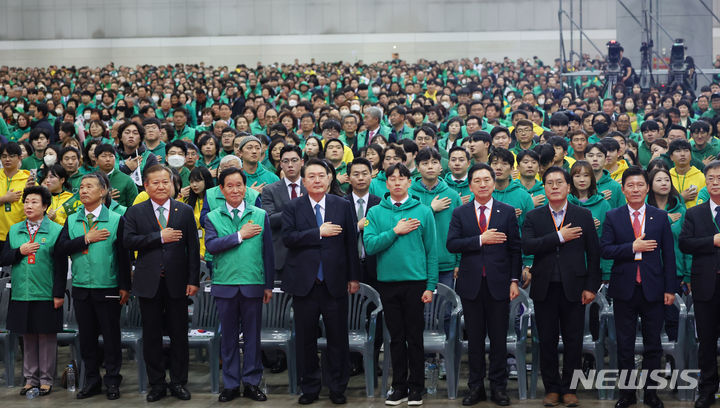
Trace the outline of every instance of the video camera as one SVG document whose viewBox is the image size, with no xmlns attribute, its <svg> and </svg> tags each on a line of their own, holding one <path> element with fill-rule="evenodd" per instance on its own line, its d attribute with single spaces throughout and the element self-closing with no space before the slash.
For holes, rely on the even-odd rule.
<svg viewBox="0 0 720 408">
<path fill-rule="evenodd" d="M 620 61 L 621 57 L 620 54 L 623 49 L 621 45 L 615 40 L 612 40 L 607 43 L 608 51 L 608 62 L 607 71 L 615 73 L 615 72 L 620 73 L 621 69 L 620 65 Z"/>
<path fill-rule="evenodd" d="M 686 47 L 684 43 L 684 39 L 676 39 L 672 46 L 671 50 L 670 61 L 669 67 L 671 72 L 675 72 L 679 71 L 686 72 L 687 70 L 687 66 L 685 62 L 685 51 Z"/>
</svg>

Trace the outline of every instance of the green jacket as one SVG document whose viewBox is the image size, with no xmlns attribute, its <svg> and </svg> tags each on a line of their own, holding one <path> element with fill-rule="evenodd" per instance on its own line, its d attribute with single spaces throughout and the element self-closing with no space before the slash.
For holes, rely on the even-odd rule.
<svg viewBox="0 0 720 408">
<path fill-rule="evenodd" d="M 153 149 L 149 149 L 148 147 L 148 150 L 158 158 L 158 163 L 165 163 L 166 155 L 166 145 L 164 142 L 160 141 L 160 143 Z"/>
<path fill-rule="evenodd" d="M 518 217 L 518 223 L 521 230 L 524 223 L 525 216 L 530 210 L 535 209 L 531 195 L 529 194 L 518 180 L 512 180 L 508 186 L 503 190 L 497 189 L 497 184 L 492 196 L 495 199 L 511 206 L 516 209 L 520 209 L 521 213 Z"/>
<path fill-rule="evenodd" d="M 206 201 L 208 205 L 209 211 L 212 211 L 226 203 L 226 201 L 221 191 L 219 186 L 215 186 L 211 188 L 206 190 L 205 203 Z M 246 204 L 251 205 L 255 205 L 260 194 L 255 190 L 250 187 L 246 188 L 245 199 Z"/>
<path fill-rule="evenodd" d="M 208 169 L 217 169 L 219 166 L 221 159 L 219 155 L 216 155 L 210 163 L 205 163 L 205 159 L 201 157 L 195 164 L 199 167 L 204 167 Z"/>
<path fill-rule="evenodd" d="M 696 205 L 699 205 L 709 200 L 710 196 L 706 186 L 700 190 L 696 199 Z"/>
<path fill-rule="evenodd" d="M 413 140 L 414 136 L 414 131 L 415 129 L 408 126 L 403 125 L 403 127 L 399 133 L 393 128 L 391 127 L 387 135 L 388 139 L 395 135 L 395 141 L 399 143 L 402 139 L 408 139 Z M 382 135 L 382 130 L 381 133 Z"/>
<path fill-rule="evenodd" d="M 650 148 L 647 143 L 643 139 L 643 141 L 639 143 L 638 152 L 638 162 L 643 168 L 647 167 L 648 163 L 651 161 L 652 155 Z"/>
<path fill-rule="evenodd" d="M 73 286 L 96 289 L 121 287 L 129 290 L 129 282 L 120 286 L 120 259 L 116 256 L 117 248 L 121 245 L 122 237 L 118 236 L 121 215 L 111 211 L 103 205 L 99 215 L 94 224 L 99 229 L 107 229 L 111 234 L 106 240 L 92 243 L 87 246 L 87 253 L 80 251 L 69 254 L 72 261 L 71 265 Z M 69 239 L 82 238 L 90 227 L 85 215 L 85 211 L 77 211 L 68 217 L 66 225 Z M 129 264 L 125 264 L 125 268 L 129 268 Z M 127 275 L 129 281 L 129 269 Z"/>
<path fill-rule="evenodd" d="M 247 180 L 246 184 L 249 188 L 256 182 L 258 186 L 264 183 L 267 185 L 271 184 L 279 180 L 278 176 L 264 168 L 261 164 L 258 163 L 257 171 L 253 174 L 243 170 L 247 176 Z"/>
<path fill-rule="evenodd" d="M 445 177 L 444 181 L 447 185 L 461 196 L 461 198 L 469 195 L 471 200 L 473 198 L 473 194 L 470 190 L 467 176 L 466 179 L 458 182 L 455 181 L 452 174 L 448 173 Z"/>
<path fill-rule="evenodd" d="M 525 188 L 525 187 L 521 182 L 520 185 L 532 196 L 530 197 L 534 197 L 538 195 L 545 195 L 545 193 L 544 186 L 542 182 L 536 179 L 534 186 L 529 189 Z M 545 204 L 545 200 L 543 200 L 538 206 L 546 205 Z"/>
<path fill-rule="evenodd" d="M 720 140 L 715 137 L 711 137 L 710 139 L 703 149 L 698 149 L 695 144 L 695 140 L 690 140 L 691 147 L 691 151 L 693 158 L 701 162 L 706 158 L 710 156 L 716 157 L 720 152 Z"/>
<path fill-rule="evenodd" d="M 63 297 L 66 284 L 67 265 L 66 258 L 62 257 L 55 248 L 62 226 L 44 217 L 33 241 L 41 244 L 35 255 L 35 262 L 30 265 L 28 256 L 22 255 L 19 249 L 21 245 L 29 241 L 30 237 L 27 228 L 27 221 L 22 221 L 11 226 L 7 236 L 7 244 L 13 250 L 7 251 L 7 258 L 3 257 L 3 265 L 12 264 L 12 301 L 49 301 L 56 297 Z"/>
<path fill-rule="evenodd" d="M 603 192 L 608 190 L 612 193 L 611 197 L 608 201 L 612 209 L 617 208 L 621 206 L 626 204 L 626 201 L 620 183 L 612 179 L 608 170 L 603 170 L 603 175 L 597 182 L 597 189 L 600 194 L 603 194 Z"/>
<path fill-rule="evenodd" d="M 380 204 L 373 207 L 368 211 L 363 237 L 366 253 L 370 255 L 377 255 L 377 278 L 379 282 L 426 281 L 426 290 L 436 290 L 439 272 L 438 265 L 436 228 L 432 210 L 410 196 L 400 207 L 395 206 L 389 197 L 382 200 Z M 405 235 L 397 235 L 393 230 L 399 220 L 406 218 L 411 218 L 419 220 L 421 225 L 415 230 Z"/>
<path fill-rule="evenodd" d="M 676 260 L 676 269 L 677 277 L 682 278 L 682 281 L 686 283 L 690 282 L 692 256 L 681 252 L 679 248 L 679 237 L 682 227 L 687 209 L 683 201 L 682 197 L 678 196 L 675 204 L 671 209 L 668 204 L 664 209 L 669 214 L 680 213 L 681 217 L 673 223 L 671 219 L 671 228 L 674 240 L 674 244 Z"/>
<path fill-rule="evenodd" d="M 38 169 L 44 164 L 44 160 L 42 159 L 38 159 L 36 155 L 32 154 L 26 158 L 22 160 L 21 165 L 21 169 L 25 170 L 29 170 Z"/>
<path fill-rule="evenodd" d="M 213 254 L 213 285 L 265 285 L 265 279 L 263 253 L 263 233 L 248 239 L 243 239 L 241 244 L 222 252 Z M 208 214 L 208 220 L 216 230 L 218 238 L 236 233 L 244 224 L 253 223 L 265 228 L 266 212 L 262 209 L 246 204 L 238 228 L 232 223 L 232 216 L 227 210 L 227 205 L 219 206 Z"/>
<path fill-rule="evenodd" d="M 436 196 L 443 198 L 450 198 L 451 202 L 450 206 L 446 209 L 439 212 L 433 212 L 435 222 L 437 238 L 436 242 L 438 247 L 437 252 L 439 271 L 444 272 L 450 271 L 459 266 L 460 260 L 460 254 L 454 254 L 449 252 L 446 247 L 447 237 L 449 230 L 449 226 L 454 209 L 462 205 L 462 201 L 459 194 L 452 189 L 440 178 L 437 185 L 432 190 L 428 190 L 426 186 L 419 180 L 412 183 L 409 194 L 418 199 L 423 204 L 431 208 L 431 203 Z"/>
<path fill-rule="evenodd" d="M 131 177 L 115 168 L 108 176 L 112 188 L 119 191 L 120 195 L 117 199 L 117 202 L 124 207 L 128 207 L 132 206 L 134 201 L 138 194 L 138 189 Z"/>
<path fill-rule="evenodd" d="M 602 235 L 603 224 L 606 217 L 606 213 L 612 209 L 609 203 L 600 192 L 590 197 L 585 201 L 581 201 L 576 197 L 572 195 L 568 195 L 568 202 L 575 205 L 585 208 L 591 211 L 593 218 L 599 220 L 600 225 L 597 229 L 598 238 Z M 612 267 L 612 260 L 601 258 L 600 263 L 602 279 L 604 281 L 609 281 Z"/>
<path fill-rule="evenodd" d="M 369 190 L 369 193 L 377 196 L 384 199 L 385 194 L 390 192 L 386 185 L 387 179 L 385 172 L 381 170 L 377 175 L 371 182 Z"/>
</svg>

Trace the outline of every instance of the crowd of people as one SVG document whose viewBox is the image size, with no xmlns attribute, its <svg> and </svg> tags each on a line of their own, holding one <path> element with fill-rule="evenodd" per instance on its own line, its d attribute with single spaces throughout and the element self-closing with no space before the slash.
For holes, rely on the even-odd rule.
<svg viewBox="0 0 720 408">
<path fill-rule="evenodd" d="M 718 386 L 716 355 L 720 227 L 720 84 L 715 82 L 698 90 L 658 87 L 642 90 L 631 73 L 606 96 L 597 76 L 565 81 L 560 74 L 574 68 L 521 59 L 492 62 L 477 58 L 438 62 L 320 63 L 221 67 L 195 65 L 16 68 L 0 67 L 0 187 L 1 264 L 9 267 L 13 289 L 7 328 L 23 336 L 25 393 L 36 387 L 46 396 L 54 383 L 56 334 L 61 328 L 68 263 L 71 259 L 72 300 L 78 322 L 86 380 L 77 397 L 83 399 L 105 392 L 109 400 L 120 397 L 120 310 L 132 295 L 139 299 L 151 403 L 170 394 L 188 400 L 187 299 L 199 291 L 201 262 L 207 265 L 222 327 L 223 403 L 240 396 L 262 401 L 268 398 L 259 387 L 263 369 L 260 347 L 262 304 L 271 301 L 275 280 L 293 297 L 301 405 L 316 402 L 325 378 L 332 403 L 343 404 L 351 366 L 347 333 L 348 297 L 364 282 L 379 291 L 390 340 L 393 379 L 387 405 L 421 405 L 424 390 L 423 311 L 439 283 L 455 289 L 462 301 L 471 371 L 463 406 L 487 400 L 484 382 L 487 375 L 493 403 L 509 406 L 506 340 L 510 302 L 527 288 L 536 314 L 546 406 L 580 404 L 571 383 L 573 370 L 580 369 L 585 310 L 605 283 L 614 308 L 620 369 L 633 369 L 637 318 L 642 317 L 643 369 L 661 368 L 660 330 L 677 339 L 676 295 L 693 295 L 698 330 L 701 377 L 697 408 L 712 405 Z M 329 356 L 322 376 L 317 349 L 317 323 L 322 315 Z M 170 335 L 169 383 L 165 373 L 162 335 Z M 615 407 L 625 408 L 636 402 L 634 392 L 623 390 Z M 644 403 L 656 408 L 664 405 L 652 387 L 646 389 Z M 557 359 L 560 334 L 564 345 L 562 372 Z M 489 371 L 485 359 L 485 334 L 490 336 Z M 241 330 L 245 341 L 242 364 L 237 339 Z M 602 69 L 601 62 L 584 61 L 587 66 Z"/>
</svg>

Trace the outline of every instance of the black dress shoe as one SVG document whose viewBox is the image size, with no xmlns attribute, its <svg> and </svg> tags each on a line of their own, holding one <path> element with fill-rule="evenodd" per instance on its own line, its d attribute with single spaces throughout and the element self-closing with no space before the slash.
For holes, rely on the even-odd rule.
<svg viewBox="0 0 720 408">
<path fill-rule="evenodd" d="M 656 393 L 652 393 L 650 394 L 645 394 L 643 399 L 644 404 L 649 406 L 652 408 L 663 408 L 664 406 L 663 402 L 660 400 Z"/>
<path fill-rule="evenodd" d="M 84 399 L 89 398 L 93 396 L 101 394 L 102 390 L 100 382 L 89 386 L 85 386 L 82 390 L 77 393 L 76 398 L 79 399 Z"/>
<path fill-rule="evenodd" d="M 478 402 L 485 401 L 487 398 L 484 386 L 477 386 L 470 389 L 465 397 L 462 402 L 462 405 L 469 406 L 477 404 Z"/>
<path fill-rule="evenodd" d="M 267 396 L 261 391 L 259 387 L 255 385 L 245 384 L 244 389 L 243 396 L 251 399 L 257 401 L 267 401 Z"/>
<path fill-rule="evenodd" d="M 509 406 L 510 404 L 510 399 L 505 390 L 495 390 L 491 392 L 491 398 L 489 399 L 495 403 L 500 406 Z"/>
<path fill-rule="evenodd" d="M 26 385 L 21 389 L 19 394 L 22 396 L 24 396 L 28 393 L 27 392 L 34 388 L 38 388 L 37 386 L 33 386 L 28 384 L 29 385 Z"/>
<path fill-rule="evenodd" d="M 149 402 L 155 402 L 162 399 L 167 395 L 165 387 L 155 387 L 157 388 L 152 388 L 149 392 L 146 397 L 146 401 Z"/>
<path fill-rule="evenodd" d="M 695 408 L 706 408 L 714 404 L 715 402 L 715 395 L 713 394 L 700 394 L 694 405 Z"/>
<path fill-rule="evenodd" d="M 120 394 L 119 387 L 118 385 L 108 385 L 107 388 L 106 392 L 106 396 L 108 400 L 116 400 L 120 398 Z"/>
<path fill-rule="evenodd" d="M 183 385 L 179 384 L 172 384 L 168 387 L 170 391 L 170 394 L 181 400 L 189 400 L 191 399 L 191 395 L 190 393 Z"/>
<path fill-rule="evenodd" d="M 39 389 L 39 396 L 45 396 L 51 393 L 52 391 L 52 386 L 49 386 L 41 385 Z"/>
<path fill-rule="evenodd" d="M 283 357 L 277 359 L 270 369 L 271 373 L 276 374 L 284 372 L 287 368 L 287 364 L 286 359 Z"/>
<path fill-rule="evenodd" d="M 340 393 L 330 392 L 330 399 L 333 404 L 341 405 L 347 403 L 347 399 L 343 393 Z"/>
<path fill-rule="evenodd" d="M 308 394 L 304 393 L 298 398 L 298 403 L 302 405 L 307 405 L 312 403 L 318 400 L 318 394 Z"/>
<path fill-rule="evenodd" d="M 218 398 L 219 403 L 220 402 L 228 402 L 240 396 L 240 389 L 241 388 L 238 387 L 234 388 L 229 388 L 223 389 Z"/>
<path fill-rule="evenodd" d="M 636 397 L 634 395 L 632 396 L 621 396 L 619 400 L 615 403 L 615 408 L 627 408 L 637 403 Z"/>
</svg>

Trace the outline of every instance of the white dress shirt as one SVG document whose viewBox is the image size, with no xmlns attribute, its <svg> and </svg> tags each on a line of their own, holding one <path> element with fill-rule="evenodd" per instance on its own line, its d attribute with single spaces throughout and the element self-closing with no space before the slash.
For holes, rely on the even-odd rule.
<svg viewBox="0 0 720 408">
<path fill-rule="evenodd" d="M 554 223 L 557 229 L 558 229 L 557 234 L 561 243 L 565 243 L 564 238 L 559 230 L 564 222 L 564 218 L 567 212 L 567 200 L 564 205 L 560 211 L 556 212 L 548 205 L 548 207 L 554 220 Z"/>
<path fill-rule="evenodd" d="M 710 206 L 711 216 L 713 220 L 715 219 L 716 215 L 716 209 L 719 205 L 715 203 L 712 199 L 709 200 Z"/>
<path fill-rule="evenodd" d="M 88 211 L 87 209 L 83 210 L 85 211 L 86 220 L 88 214 L 92 214 L 94 216 L 94 220 L 97 220 L 100 214 L 102 207 L 102 205 L 98 205 L 93 211 Z"/>
<path fill-rule="evenodd" d="M 292 193 L 293 187 L 291 187 L 291 184 L 296 184 L 295 188 L 296 190 L 296 196 L 299 197 L 301 196 L 301 178 L 298 178 L 298 180 L 294 182 L 289 180 L 287 177 L 283 178 L 285 182 L 288 193 L 288 196 L 292 198 Z"/>
<path fill-rule="evenodd" d="M 226 207 L 232 218 L 233 215 L 233 210 L 236 209 L 238 210 L 238 218 L 241 218 L 245 210 L 245 202 L 244 199 L 238 207 L 233 207 L 228 203 L 226 201 Z M 237 232 L 238 244 L 242 243 L 243 239 L 241 235 L 240 231 Z"/>
<path fill-rule="evenodd" d="M 406 195 L 403 199 L 399 201 L 395 201 L 395 200 L 391 198 L 391 202 L 395 205 L 399 203 L 401 205 L 405 203 L 409 198 L 409 195 Z"/>
<path fill-rule="evenodd" d="M 639 222 L 641 222 L 641 234 L 644 234 L 645 230 L 646 219 L 645 215 L 646 205 L 644 204 L 637 210 L 634 209 L 628 205 L 628 208 L 630 216 L 631 227 L 634 220 L 634 212 L 639 211 L 638 218 Z M 642 260 L 642 252 L 635 252 L 635 260 Z M 634 227 L 633 230 L 634 232 Z"/>
<path fill-rule="evenodd" d="M 169 222 L 170 210 L 170 199 L 166 200 L 164 204 L 161 205 L 156 203 L 156 202 L 151 199 L 150 201 L 151 201 L 153 208 L 154 213 L 159 224 L 159 214 L 158 209 L 159 207 L 163 207 L 165 209 L 164 214 L 167 223 L 168 220 Z M 164 239 L 161 233 L 161 243 L 165 244 L 164 243 Z"/>
<path fill-rule="evenodd" d="M 326 202 L 326 197 L 324 194 L 322 198 L 319 202 L 314 201 L 312 198 L 308 196 L 309 200 L 310 200 L 311 208 L 313 212 L 314 215 L 315 213 L 315 206 L 319 204 L 320 206 L 320 213 L 324 223 L 325 216 Z M 320 239 L 322 239 L 322 236 L 320 232 Z"/>
<path fill-rule="evenodd" d="M 483 205 L 486 207 L 484 211 L 486 222 L 486 230 L 489 225 L 490 215 L 492 211 L 493 199 L 492 198 L 485 204 L 481 204 L 476 200 L 474 199 L 476 219 L 479 227 L 479 218 L 480 206 Z M 482 237 L 480 234 L 479 239 L 480 245 L 482 248 Z"/>
<path fill-rule="evenodd" d="M 355 208 L 355 212 L 357 213 L 360 207 L 359 206 L 358 200 L 361 199 L 363 200 L 363 207 L 364 213 L 367 213 L 369 197 L 369 192 L 367 193 L 363 196 L 357 196 L 353 191 L 352 196 Z"/>
</svg>

